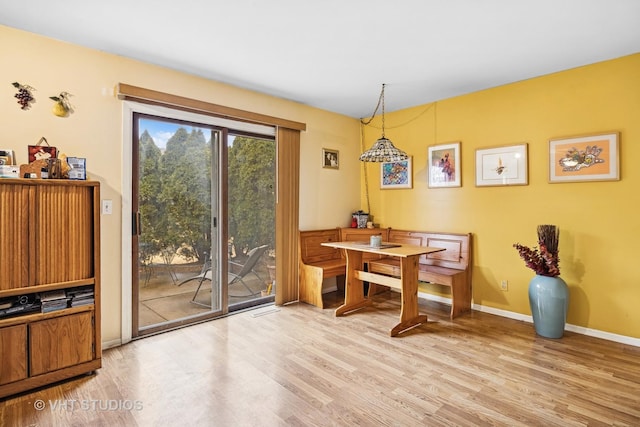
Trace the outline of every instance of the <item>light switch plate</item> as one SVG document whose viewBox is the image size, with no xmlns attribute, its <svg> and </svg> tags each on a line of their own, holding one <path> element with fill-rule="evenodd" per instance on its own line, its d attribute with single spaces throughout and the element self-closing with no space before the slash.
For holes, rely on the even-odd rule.
<svg viewBox="0 0 640 427">
<path fill-rule="evenodd" d="M 102 214 L 107 215 L 111 215 L 113 212 L 113 207 L 112 200 L 106 199 L 105 198 L 102 202 Z"/>
</svg>

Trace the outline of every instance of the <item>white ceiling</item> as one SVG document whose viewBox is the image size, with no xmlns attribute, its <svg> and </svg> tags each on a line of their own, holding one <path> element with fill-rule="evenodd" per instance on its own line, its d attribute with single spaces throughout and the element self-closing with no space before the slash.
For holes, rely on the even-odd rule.
<svg viewBox="0 0 640 427">
<path fill-rule="evenodd" d="M 159 65 L 358 118 L 371 116 L 376 106 L 382 83 L 386 83 L 385 97 L 386 111 L 401 109 L 554 72 L 640 52 L 640 0 L 371 0 L 112 0 L 99 2 L 84 0 L 0 0 L 0 24 Z"/>
</svg>

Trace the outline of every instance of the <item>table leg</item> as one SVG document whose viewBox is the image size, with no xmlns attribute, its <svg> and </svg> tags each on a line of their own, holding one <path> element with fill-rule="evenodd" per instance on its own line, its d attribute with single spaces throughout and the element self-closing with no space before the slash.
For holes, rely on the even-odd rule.
<svg viewBox="0 0 640 427">
<path fill-rule="evenodd" d="M 402 284 L 401 299 L 401 306 L 400 323 L 390 330 L 390 336 L 396 336 L 405 330 L 410 328 L 427 322 L 427 315 L 419 315 L 418 306 L 418 268 L 419 256 L 413 256 L 409 257 L 401 258 L 401 280 Z"/>
<path fill-rule="evenodd" d="M 344 304 L 335 310 L 335 316 L 340 316 L 348 312 L 372 305 L 372 300 L 364 297 L 364 291 L 363 282 L 357 278 L 356 271 L 363 270 L 364 265 L 363 262 L 362 252 L 355 250 L 345 250 L 347 260 L 346 267 L 345 290 L 345 300 Z"/>
</svg>

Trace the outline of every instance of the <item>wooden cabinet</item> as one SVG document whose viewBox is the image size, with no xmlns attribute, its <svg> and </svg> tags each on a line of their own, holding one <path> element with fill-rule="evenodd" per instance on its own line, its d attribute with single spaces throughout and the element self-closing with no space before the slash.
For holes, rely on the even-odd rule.
<svg viewBox="0 0 640 427">
<path fill-rule="evenodd" d="M 91 181 L 1 179 L 0 184 L 0 303 L 16 305 L 38 302 L 43 293 L 62 290 L 69 296 L 71 290 L 82 289 L 94 292 L 91 303 L 71 307 L 67 306 L 48 312 L 40 310 L 0 316 L 0 398 L 92 371 L 101 367 L 100 324 L 100 262 L 99 183 Z"/>
</svg>

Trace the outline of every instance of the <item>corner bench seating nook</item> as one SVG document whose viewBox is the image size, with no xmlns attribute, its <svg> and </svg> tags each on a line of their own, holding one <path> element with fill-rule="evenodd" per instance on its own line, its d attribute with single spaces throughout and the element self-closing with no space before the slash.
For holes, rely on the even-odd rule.
<svg viewBox="0 0 640 427">
<path fill-rule="evenodd" d="M 334 229 L 299 231 L 299 300 L 323 308 L 322 295 L 322 282 L 325 278 L 336 277 L 338 287 L 343 287 L 346 273 L 346 260 L 340 250 L 320 245 L 325 242 L 346 241 L 368 241 L 371 235 L 381 234 L 383 242 L 387 242 L 444 248 L 447 250 L 420 257 L 419 266 L 419 281 L 451 287 L 451 300 L 452 300 L 450 316 L 452 318 L 471 310 L 471 233 L 464 234 L 397 230 L 391 228 L 379 229 L 334 228 Z M 400 263 L 398 259 L 366 253 L 364 259 L 370 272 L 400 277 Z M 369 295 L 373 295 L 381 285 L 370 284 Z"/>
</svg>

